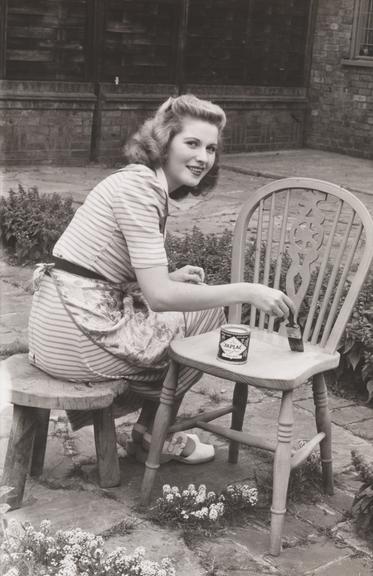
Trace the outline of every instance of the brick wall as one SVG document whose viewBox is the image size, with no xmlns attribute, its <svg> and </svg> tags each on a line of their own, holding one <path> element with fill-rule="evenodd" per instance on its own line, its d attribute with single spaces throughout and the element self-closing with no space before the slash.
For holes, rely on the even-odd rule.
<svg viewBox="0 0 373 576">
<path fill-rule="evenodd" d="M 0 159 L 2 164 L 28 164 L 33 163 L 79 165 L 89 161 L 93 112 L 95 104 L 95 97 L 92 84 L 82 83 L 24 81 L 0 81 Z"/>
<path fill-rule="evenodd" d="M 373 67 L 359 66 L 349 61 L 352 32 L 354 5 L 353 0 L 321 0 L 318 5 L 310 81 L 309 102 L 309 114 L 307 115 L 305 145 L 313 148 L 322 149 L 373 159 Z"/>
<path fill-rule="evenodd" d="M 298 148 L 302 146 L 306 105 L 305 89 L 296 88 L 221 86 L 190 85 L 185 88 L 200 97 L 210 99 L 221 105 L 226 112 L 228 121 L 224 137 L 224 152 L 232 152 L 259 151 L 286 148 Z M 101 161 L 120 161 L 121 145 L 141 122 L 155 110 L 156 106 L 171 94 L 176 94 L 176 88 L 170 85 L 165 93 L 165 85 L 151 86 L 152 97 L 146 95 L 149 91 L 149 86 L 134 86 L 116 89 L 108 85 L 104 85 L 99 146 L 97 158 Z"/>
<path fill-rule="evenodd" d="M 96 96 L 93 84 L 89 83 L 34 81 L 0 81 L 0 164 L 39 164 L 82 165 L 93 159 L 114 164 L 121 161 L 123 144 L 127 138 L 147 116 L 151 115 L 158 105 L 170 95 L 177 95 L 177 88 L 173 85 L 124 85 L 102 84 L 100 99 Z M 187 86 L 187 90 L 220 103 L 227 113 L 228 121 L 224 142 L 226 152 L 258 151 L 285 148 L 297 148 L 302 146 L 306 105 L 305 90 L 299 88 L 215 86 Z"/>
</svg>

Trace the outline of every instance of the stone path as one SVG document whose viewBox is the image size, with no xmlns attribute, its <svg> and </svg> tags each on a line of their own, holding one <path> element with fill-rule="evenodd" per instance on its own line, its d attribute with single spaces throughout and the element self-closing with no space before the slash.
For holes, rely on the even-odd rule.
<svg viewBox="0 0 373 576">
<path fill-rule="evenodd" d="M 97 484 L 92 428 L 72 433 L 63 412 L 54 412 L 50 424 L 45 471 L 41 480 L 28 482 L 23 507 L 8 516 L 37 523 L 48 517 L 55 528 L 80 527 L 93 532 L 109 534 L 106 544 L 109 549 L 122 544 L 129 549 L 140 544 L 145 545 L 149 556 L 156 560 L 167 555 L 176 559 L 178 576 L 259 576 L 269 574 L 288 576 L 318 575 L 327 576 L 367 576 L 372 574 L 373 552 L 355 535 L 348 516 L 354 494 L 360 484 L 351 466 L 350 451 L 356 447 L 369 461 L 373 461 L 373 409 L 331 395 L 330 402 L 333 425 L 333 449 L 337 487 L 335 497 L 322 497 L 314 503 L 290 502 L 285 527 L 285 547 L 278 559 L 268 556 L 268 506 L 259 507 L 246 524 L 227 528 L 211 538 L 193 539 L 186 545 L 179 530 L 156 526 L 137 510 L 138 492 L 144 467 L 128 458 L 124 450 L 120 448 L 122 485 L 117 488 L 102 491 Z M 328 179 L 354 189 L 373 213 L 373 167 L 370 161 L 311 151 L 292 151 L 285 153 L 238 155 L 223 159 L 225 165 L 219 186 L 210 197 L 188 200 L 184 207 L 173 205 L 169 226 L 171 231 L 182 232 L 196 224 L 204 231 L 218 232 L 227 227 L 232 229 L 239 206 L 248 194 L 274 177 L 300 174 Z M 260 488 L 270 472 L 270 460 L 263 452 L 251 449 L 242 450 L 239 464 L 233 466 L 226 463 L 227 448 L 223 440 L 212 436 L 217 452 L 216 460 L 206 465 L 191 467 L 171 463 L 161 467 L 154 494 L 159 494 L 162 484 L 168 482 L 185 488 L 190 482 L 207 484 L 208 489 L 220 490 L 230 482 L 258 479 Z M 27 344 L 27 321 L 31 300 L 29 288 L 32 269 L 8 266 L 4 258 L 0 258 L 1 289 L 0 312 L 0 349 L 22 350 Z M 77 201 L 82 201 L 92 184 L 112 170 L 106 167 L 91 166 L 80 169 L 43 167 L 9 168 L 5 171 L 4 190 L 21 178 L 25 186 L 38 185 L 40 191 L 65 191 L 65 181 Z M 185 398 L 181 410 L 185 414 L 210 406 L 223 406 L 229 399 L 230 383 L 205 375 L 202 380 Z M 250 393 L 247 424 L 269 436 L 274 436 L 279 405 L 277 396 L 254 390 Z M 314 431 L 313 404 L 309 387 L 305 386 L 296 392 L 295 411 L 295 439 L 308 438 Z M 11 419 L 11 407 L 0 405 L 0 469 L 3 463 Z M 129 434 L 134 415 L 120 420 L 118 426 L 123 434 Z M 123 521 L 132 529 L 123 536 Z M 206 433 L 201 433 L 202 439 L 211 437 Z"/>
</svg>

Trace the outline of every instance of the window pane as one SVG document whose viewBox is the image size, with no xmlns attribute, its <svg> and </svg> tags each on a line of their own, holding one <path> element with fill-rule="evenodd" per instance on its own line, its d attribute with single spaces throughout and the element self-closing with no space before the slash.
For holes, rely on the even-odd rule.
<svg viewBox="0 0 373 576">
<path fill-rule="evenodd" d="M 190 0 L 190 9 L 187 39 L 186 62 L 186 80 L 190 83 L 232 84 L 297 86 L 302 85 L 305 51 L 310 0 Z"/>
<path fill-rule="evenodd" d="M 240 84 L 245 82 L 245 65 L 248 12 L 250 3 L 246 0 L 191 0 L 190 5 L 188 23 L 186 55 L 186 81 L 190 83 L 233 84 Z"/>
<path fill-rule="evenodd" d="M 7 42 L 6 59 L 7 79 L 39 79 L 84 80 L 85 72 L 86 18 L 87 0 L 21 0 L 8 0 Z"/>
<path fill-rule="evenodd" d="M 149 1 L 145 0 L 107 0 L 104 39 L 103 67 L 101 76 L 103 81 L 113 81 L 117 75 L 122 82 L 173 82 L 175 71 L 179 2 L 172 0 Z"/>
<path fill-rule="evenodd" d="M 360 21 L 360 35 L 359 56 L 373 56 L 373 0 L 367 0 L 362 2 L 361 6 Z"/>
</svg>

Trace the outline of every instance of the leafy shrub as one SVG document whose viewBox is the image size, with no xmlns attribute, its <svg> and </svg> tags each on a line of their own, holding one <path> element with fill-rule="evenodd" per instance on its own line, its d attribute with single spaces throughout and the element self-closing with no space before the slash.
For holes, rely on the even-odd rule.
<svg viewBox="0 0 373 576">
<path fill-rule="evenodd" d="M 169 262 L 170 271 L 180 268 L 188 264 L 202 267 L 205 271 L 206 277 L 206 282 L 210 284 L 219 284 L 228 283 L 230 279 L 231 258 L 232 246 L 232 233 L 225 229 L 222 234 L 218 235 L 214 233 L 205 234 L 195 226 L 191 233 L 187 233 L 181 237 L 171 234 L 167 234 L 166 246 Z"/>
<path fill-rule="evenodd" d="M 6 529 L 3 537 L 0 541 L 0 565 L 1 573 L 5 576 L 175 576 L 175 570 L 170 559 L 166 558 L 162 559 L 160 563 L 151 561 L 145 559 L 145 551 L 143 547 L 136 548 L 132 554 L 127 552 L 122 546 L 109 553 L 104 550 L 104 541 L 102 537 L 83 531 L 79 528 L 71 530 L 59 530 L 53 536 L 50 532 L 50 525 L 49 521 L 43 521 L 37 531 L 30 523 L 25 523 L 22 527 L 13 522 L 11 527 Z"/>
<path fill-rule="evenodd" d="M 340 346 L 341 360 L 338 372 L 338 381 L 344 388 L 348 387 L 347 381 L 352 382 L 354 388 L 358 391 L 368 390 L 368 401 L 371 401 L 373 397 L 373 271 L 371 270 L 360 292 L 351 317 L 348 323 Z"/>
<path fill-rule="evenodd" d="M 39 194 L 37 187 L 32 187 L 26 190 L 20 185 L 17 191 L 10 190 L 7 197 L 0 197 L 0 220 L 1 240 L 8 253 L 18 264 L 44 260 L 49 260 L 53 246 L 72 218 L 74 214 L 72 203 L 72 198 L 63 199 L 57 194 Z"/>
<path fill-rule="evenodd" d="M 351 454 L 352 458 L 352 462 L 356 470 L 359 474 L 360 479 L 363 483 L 359 489 L 354 499 L 352 506 L 352 515 L 354 519 L 358 533 L 365 537 L 373 543 L 373 464 L 368 464 L 362 455 L 356 451 L 352 451 Z"/>
</svg>

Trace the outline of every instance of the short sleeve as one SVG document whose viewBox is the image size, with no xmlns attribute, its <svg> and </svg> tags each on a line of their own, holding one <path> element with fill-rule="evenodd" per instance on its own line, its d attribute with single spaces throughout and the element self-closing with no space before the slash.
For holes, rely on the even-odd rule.
<svg viewBox="0 0 373 576">
<path fill-rule="evenodd" d="M 168 266 L 168 262 L 164 244 L 164 238 L 161 230 L 167 214 L 167 194 L 151 170 L 145 167 L 138 167 L 138 170 L 127 171 L 123 170 L 121 174 L 122 178 L 113 199 L 113 213 L 118 226 L 125 239 L 133 268 L 149 268 L 162 265 Z"/>
</svg>

